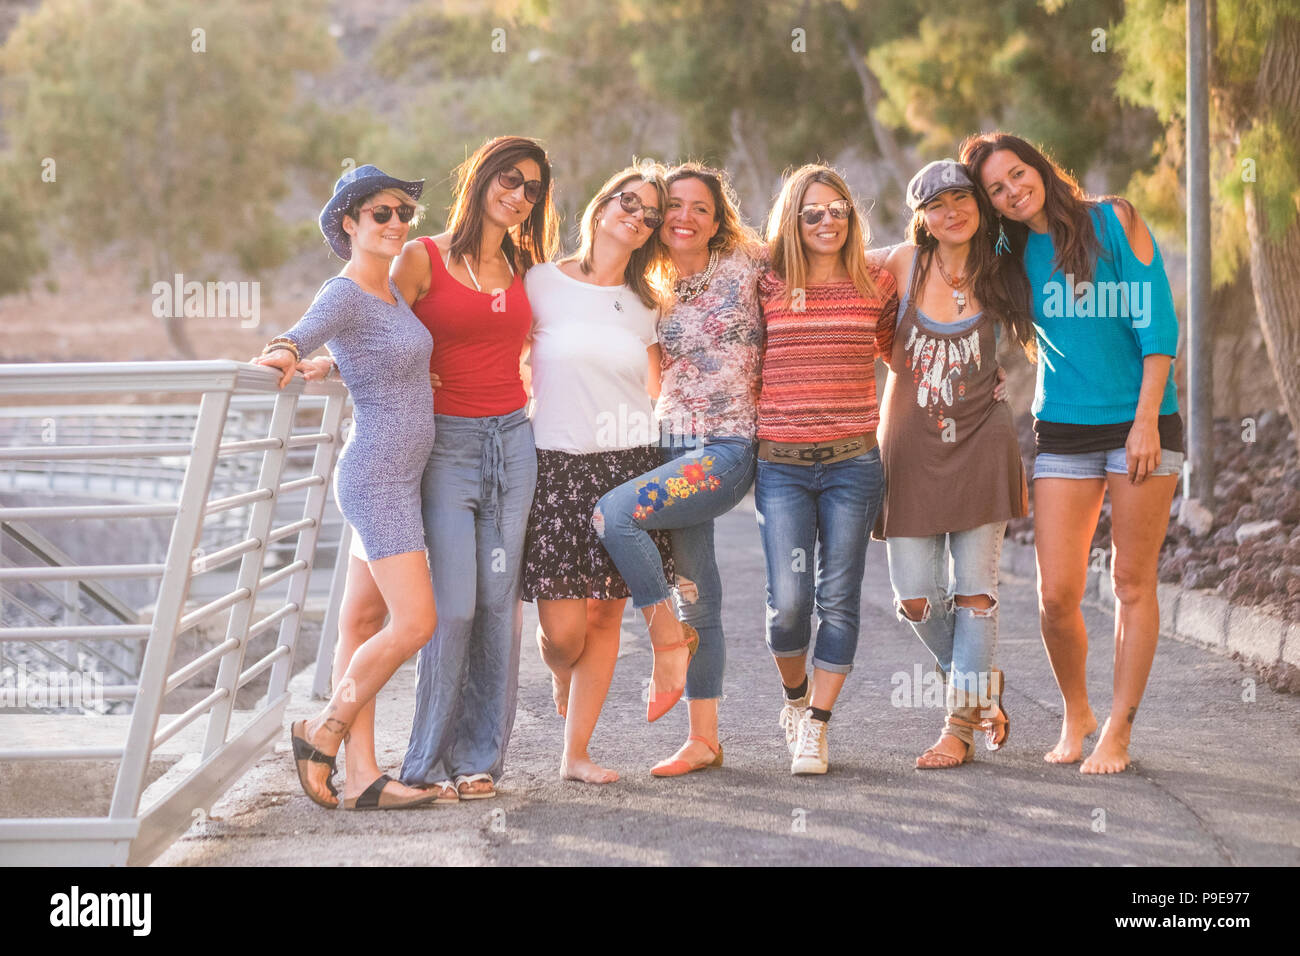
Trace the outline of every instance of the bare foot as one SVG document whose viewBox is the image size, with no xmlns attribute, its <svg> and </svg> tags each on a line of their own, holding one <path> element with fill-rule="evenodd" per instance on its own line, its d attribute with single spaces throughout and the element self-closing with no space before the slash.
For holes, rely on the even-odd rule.
<svg viewBox="0 0 1300 956">
<path fill-rule="evenodd" d="M 1060 737 L 1056 745 L 1044 755 L 1044 761 L 1051 763 L 1067 764 L 1079 761 L 1082 755 L 1082 746 L 1084 738 L 1095 732 L 1097 728 L 1096 718 L 1089 707 L 1081 720 L 1075 721 L 1068 711 L 1063 722 Z"/>
<path fill-rule="evenodd" d="M 595 784 L 607 784 L 619 780 L 619 775 L 616 771 L 598 766 L 586 756 L 579 758 L 562 760 L 560 770 L 561 778 Z"/>
<path fill-rule="evenodd" d="M 571 676 L 567 676 L 563 679 L 557 674 L 552 671 L 552 684 L 553 698 L 558 716 L 567 717 L 567 707 Z"/>
<path fill-rule="evenodd" d="M 1082 762 L 1079 772 L 1093 774 L 1118 773 L 1126 769 L 1131 764 L 1128 752 L 1130 724 L 1122 730 L 1112 731 L 1111 718 L 1107 719 L 1100 737 L 1092 753 Z"/>
</svg>

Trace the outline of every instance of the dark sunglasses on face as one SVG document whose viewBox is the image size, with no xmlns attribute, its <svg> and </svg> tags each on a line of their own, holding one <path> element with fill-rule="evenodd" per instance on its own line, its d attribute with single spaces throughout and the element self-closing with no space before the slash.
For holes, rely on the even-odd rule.
<svg viewBox="0 0 1300 956">
<path fill-rule="evenodd" d="M 396 211 L 399 221 L 404 224 L 410 222 L 415 215 L 416 207 L 412 205 L 404 204 L 396 207 L 385 205 L 376 205 L 361 208 L 358 212 L 369 211 L 374 221 L 378 224 L 384 224 L 389 221 L 394 211 Z"/>
<path fill-rule="evenodd" d="M 543 197 L 543 183 L 539 180 L 526 180 L 522 172 L 516 168 L 512 167 L 500 171 L 497 175 L 497 183 L 506 190 L 513 191 L 521 185 L 524 187 L 524 199 L 531 204 L 535 204 Z"/>
<path fill-rule="evenodd" d="M 844 220 L 848 218 L 852 207 L 850 202 L 844 198 L 830 203 L 812 204 L 802 207 L 799 214 L 805 224 L 811 226 L 820 223 L 828 211 L 833 219 Z"/>
<path fill-rule="evenodd" d="M 657 229 L 663 224 L 664 220 L 663 214 L 657 207 L 645 205 L 639 196 L 634 192 L 623 191 L 610 197 L 619 199 L 620 205 L 625 212 L 632 213 L 639 211 L 643 213 L 642 220 L 649 229 Z"/>
</svg>

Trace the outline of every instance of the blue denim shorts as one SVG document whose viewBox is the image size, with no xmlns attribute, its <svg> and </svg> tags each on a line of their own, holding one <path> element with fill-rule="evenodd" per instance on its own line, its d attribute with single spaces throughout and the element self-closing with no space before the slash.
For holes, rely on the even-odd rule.
<svg viewBox="0 0 1300 956">
<path fill-rule="evenodd" d="M 1079 479 L 1104 478 L 1106 474 L 1128 474 L 1125 448 L 1121 447 L 1105 451 L 1071 454 L 1040 453 L 1034 459 L 1033 478 L 1056 478 Z M 1162 476 L 1181 474 L 1185 454 L 1162 448 L 1160 464 L 1150 476 Z"/>
</svg>

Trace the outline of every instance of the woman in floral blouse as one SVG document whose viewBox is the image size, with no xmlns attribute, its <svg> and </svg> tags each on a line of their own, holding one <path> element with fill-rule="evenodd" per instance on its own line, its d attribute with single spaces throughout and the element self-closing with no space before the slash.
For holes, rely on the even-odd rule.
<svg viewBox="0 0 1300 956">
<path fill-rule="evenodd" d="M 675 776 L 722 763 L 716 718 L 726 654 L 721 619 L 721 584 L 714 552 L 713 519 L 729 511 L 746 493 L 754 477 L 756 401 L 760 390 L 763 328 L 756 290 L 764 265 L 757 235 L 741 222 L 736 197 L 722 171 L 690 163 L 672 169 L 667 178 L 669 200 L 661 237 L 670 254 L 670 263 L 660 280 L 668 304 L 656 327 L 662 353 L 662 385 L 655 412 L 659 425 L 664 465 L 616 488 L 601 499 L 593 517 L 602 541 L 630 588 L 635 606 L 645 613 L 656 655 L 647 718 L 653 721 L 671 708 L 684 692 L 689 702 L 689 738 L 672 757 L 651 769 L 655 776 Z M 677 618 L 649 531 L 669 528 L 676 575 Z"/>
</svg>

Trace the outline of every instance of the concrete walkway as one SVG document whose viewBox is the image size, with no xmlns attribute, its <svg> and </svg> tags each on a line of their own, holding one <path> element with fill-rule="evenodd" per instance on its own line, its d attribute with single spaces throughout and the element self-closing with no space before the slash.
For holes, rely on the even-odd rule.
<svg viewBox="0 0 1300 956">
<path fill-rule="evenodd" d="M 1135 734 L 1135 766 L 1116 777 L 1091 777 L 1041 760 L 1059 732 L 1060 700 L 1038 633 L 1033 581 L 1004 577 L 998 662 L 1007 674 L 1006 706 L 1014 723 L 1008 747 L 955 771 L 915 772 L 912 761 L 937 735 L 943 712 L 935 707 L 893 705 L 897 685 L 930 666 L 924 648 L 892 615 L 884 548 L 874 541 L 869 549 L 858 660 L 831 723 L 831 772 L 823 778 L 792 778 L 778 721 L 780 685 L 763 643 L 763 565 L 750 499 L 718 523 L 728 641 L 727 696 L 720 711 L 726 767 L 668 781 L 650 778 L 647 768 L 676 749 L 687 731 L 683 704 L 654 726 L 646 723 L 639 689 L 651 670 L 649 644 L 642 623 L 627 612 L 620 662 L 592 749 L 596 758 L 621 771 L 623 780 L 603 788 L 562 781 L 557 774 L 562 724 L 551 704 L 549 677 L 533 645 L 536 612 L 526 606 L 519 712 L 498 799 L 388 813 L 331 812 L 315 807 L 300 790 L 288 754 L 288 735 L 162 858 L 157 865 L 592 865 L 651 864 L 1300 865 L 1300 698 L 1253 686 L 1253 672 L 1198 647 L 1162 639 Z M 399 766 L 413 709 L 414 665 L 408 664 L 390 681 L 379 702 L 380 765 Z M 1088 667 L 1095 711 L 1104 718 L 1110 700 L 1111 618 L 1091 607 L 1086 614 L 1093 645 Z M 306 671 L 296 677 L 290 719 L 313 712 Z"/>
</svg>

